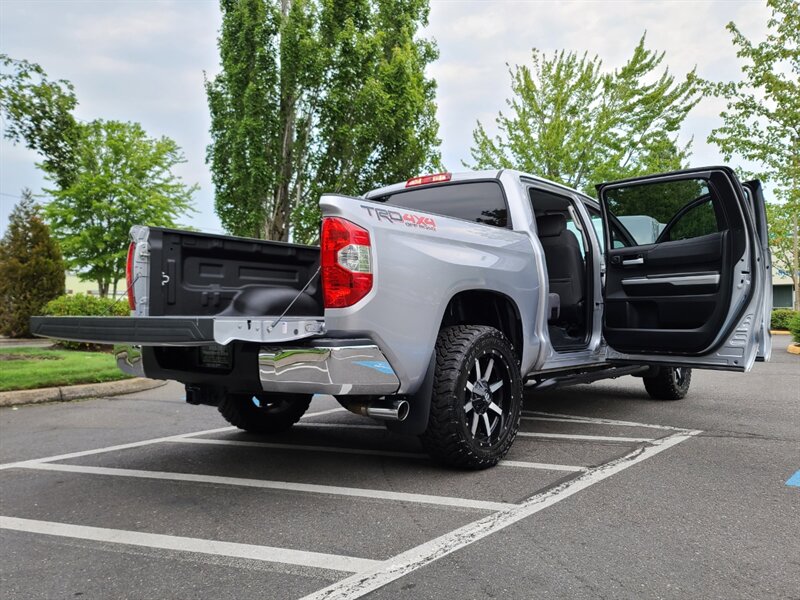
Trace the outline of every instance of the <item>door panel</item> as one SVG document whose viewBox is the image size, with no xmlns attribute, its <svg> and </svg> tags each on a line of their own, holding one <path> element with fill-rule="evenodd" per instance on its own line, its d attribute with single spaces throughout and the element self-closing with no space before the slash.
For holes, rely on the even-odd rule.
<svg viewBox="0 0 800 600">
<path fill-rule="evenodd" d="M 757 345 L 755 327 L 762 325 L 764 277 L 754 277 L 751 266 L 760 260 L 761 252 L 752 216 L 747 206 L 743 189 L 730 169 L 717 167 L 670 173 L 598 185 L 605 223 L 612 221 L 626 229 L 634 244 L 623 247 L 605 237 L 607 263 L 603 332 L 609 348 L 609 359 L 737 370 L 746 370 L 754 359 Z"/>
<path fill-rule="evenodd" d="M 646 253 L 645 261 L 649 269 L 661 269 L 670 272 L 674 266 L 679 264 L 710 265 L 720 265 L 722 261 L 726 232 L 722 231 L 700 237 L 677 241 L 665 242 L 653 245 L 651 250 Z"/>
<path fill-rule="evenodd" d="M 769 360 L 771 353 L 771 339 L 770 324 L 773 301 L 771 252 L 769 246 L 769 236 L 765 202 L 761 184 L 759 180 L 753 180 L 744 183 L 743 185 L 751 205 L 761 247 L 761 259 L 760 263 L 765 276 L 764 301 L 764 309 L 762 318 L 758 345 L 757 360 L 764 361 Z"/>
</svg>

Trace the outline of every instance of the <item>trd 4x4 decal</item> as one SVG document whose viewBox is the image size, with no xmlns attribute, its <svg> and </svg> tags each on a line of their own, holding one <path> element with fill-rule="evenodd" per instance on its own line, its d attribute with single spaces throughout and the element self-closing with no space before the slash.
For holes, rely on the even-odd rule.
<svg viewBox="0 0 800 600">
<path fill-rule="evenodd" d="M 434 219 L 430 217 L 411 213 L 402 213 L 395 210 L 376 208 L 364 205 L 361 205 L 368 213 L 371 217 L 375 217 L 378 221 L 383 220 L 393 223 L 402 223 L 409 227 L 425 229 L 431 231 L 436 231 L 436 224 Z"/>
</svg>

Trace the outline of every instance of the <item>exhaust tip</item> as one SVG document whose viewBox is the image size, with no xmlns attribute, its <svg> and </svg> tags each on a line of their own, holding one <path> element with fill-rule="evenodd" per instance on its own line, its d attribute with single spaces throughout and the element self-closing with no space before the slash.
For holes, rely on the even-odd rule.
<svg viewBox="0 0 800 600">
<path fill-rule="evenodd" d="M 406 419 L 410 411 L 410 404 L 405 400 L 396 400 L 389 402 L 382 402 L 366 405 L 351 405 L 347 407 L 350 410 L 379 420 L 402 421 Z"/>
<path fill-rule="evenodd" d="M 405 400 L 401 400 L 396 402 L 397 416 L 397 421 L 404 421 L 407 417 L 410 411 L 410 407 L 409 403 Z"/>
</svg>

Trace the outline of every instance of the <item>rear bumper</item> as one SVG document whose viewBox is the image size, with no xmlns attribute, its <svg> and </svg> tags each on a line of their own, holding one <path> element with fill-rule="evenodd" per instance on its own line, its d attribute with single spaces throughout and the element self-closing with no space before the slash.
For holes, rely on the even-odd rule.
<svg viewBox="0 0 800 600">
<path fill-rule="evenodd" d="M 292 348 L 263 346 L 258 354 L 259 376 L 263 390 L 269 392 L 298 393 L 323 393 L 337 395 L 383 395 L 395 393 L 401 383 L 385 356 L 377 346 L 371 343 L 330 340 L 319 340 L 313 346 Z"/>
<path fill-rule="evenodd" d="M 258 353 L 258 379 L 263 391 L 277 393 L 322 393 L 336 395 L 359 395 L 380 396 L 396 393 L 400 384 L 399 379 L 384 355 L 376 345 L 368 340 L 349 340 L 345 341 L 321 339 L 306 347 L 274 347 L 262 346 Z M 118 367 L 128 374 L 142 377 L 155 375 L 145 370 L 142 350 L 131 346 L 117 347 L 115 354 Z M 231 382 L 223 382 L 220 376 L 211 375 L 205 382 L 226 386 Z M 154 373 L 160 377 L 181 376 L 177 373 Z M 242 365 L 248 375 L 252 373 L 246 363 Z"/>
<path fill-rule="evenodd" d="M 117 366 L 127 374 L 175 380 L 187 383 L 217 386 L 229 389 L 261 387 L 264 391 L 290 393 L 319 393 L 341 395 L 384 395 L 396 393 L 400 386 L 399 378 L 378 346 L 369 339 L 342 340 L 317 337 L 325 329 L 322 318 L 285 317 L 276 327 L 270 328 L 275 318 L 244 319 L 221 317 L 32 317 L 31 328 L 35 335 L 75 341 L 120 345 L 116 351 Z M 230 361 L 228 368 L 218 368 L 202 363 L 203 346 L 228 346 Z M 292 343 L 312 336 L 316 339 Z"/>
</svg>

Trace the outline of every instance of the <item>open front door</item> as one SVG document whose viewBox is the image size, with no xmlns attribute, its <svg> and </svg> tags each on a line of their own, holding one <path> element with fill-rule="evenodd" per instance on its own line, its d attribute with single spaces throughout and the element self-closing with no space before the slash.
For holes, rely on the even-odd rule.
<svg viewBox="0 0 800 600">
<path fill-rule="evenodd" d="M 598 185 L 605 228 L 606 260 L 603 330 L 610 360 L 640 363 L 660 363 L 693 367 L 741 371 L 750 370 L 757 355 L 766 310 L 766 259 L 758 233 L 754 207 L 732 170 L 726 167 L 710 167 L 655 175 Z"/>
</svg>

